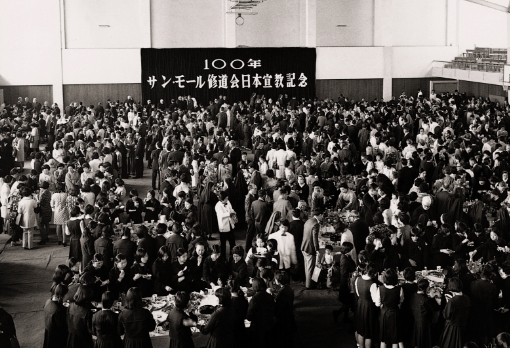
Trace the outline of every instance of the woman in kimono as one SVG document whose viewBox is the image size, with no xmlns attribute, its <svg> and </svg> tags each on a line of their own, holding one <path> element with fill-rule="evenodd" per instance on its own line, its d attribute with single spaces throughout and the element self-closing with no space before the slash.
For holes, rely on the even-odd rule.
<svg viewBox="0 0 510 348">
<path fill-rule="evenodd" d="M 237 215 L 238 221 L 238 227 L 245 225 L 245 198 L 248 193 L 248 186 L 244 177 L 244 172 L 245 168 L 241 164 L 241 167 L 233 180 L 231 192 L 229 192 L 229 196 L 234 209 Z"/>
<path fill-rule="evenodd" d="M 12 147 L 15 154 L 15 162 L 16 160 L 18 167 L 19 165 L 22 169 L 24 167 L 25 155 L 25 140 L 21 132 L 17 132 L 16 137 L 13 141 L 12 143 Z"/>
<path fill-rule="evenodd" d="M 206 187 L 202 190 L 200 198 L 200 204 L 202 204 L 201 221 L 202 229 L 208 233 L 208 239 L 212 241 L 212 233 L 219 233 L 219 229 L 216 216 L 215 210 L 215 206 L 218 201 L 218 198 L 215 192 L 213 191 L 214 187 L 214 182 L 207 182 Z"/>
<path fill-rule="evenodd" d="M 31 124 L 31 132 L 29 133 L 30 143 L 30 152 L 38 152 L 39 150 L 40 135 L 39 130 L 39 123 L 35 122 Z"/>
</svg>

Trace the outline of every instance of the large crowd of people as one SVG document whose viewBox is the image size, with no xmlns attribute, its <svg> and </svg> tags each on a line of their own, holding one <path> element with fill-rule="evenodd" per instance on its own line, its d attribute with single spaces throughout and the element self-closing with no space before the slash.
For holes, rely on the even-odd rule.
<svg viewBox="0 0 510 348">
<path fill-rule="evenodd" d="M 210 335 L 207 347 L 292 347 L 296 328 L 293 311 L 294 287 L 301 282 L 306 290 L 328 288 L 338 291 L 339 309 L 332 311 L 335 322 L 341 315 L 355 334 L 358 347 L 438 347 L 446 348 L 510 346 L 510 273 L 509 158 L 510 107 L 496 102 L 459 93 L 424 94 L 420 91 L 414 96 L 401 95 L 391 100 L 355 101 L 341 95 L 337 100 L 299 99 L 285 95 L 272 99 L 254 93 L 249 101 L 236 102 L 223 95 L 203 105 L 190 96 L 169 100 L 138 102 L 131 98 L 88 106 L 76 103 L 63 107 L 22 99 L 0 107 L 0 178 L 1 230 L 11 235 L 11 247 L 34 248 L 34 233 L 41 235 L 36 244 L 57 243 L 69 248 L 69 261 L 55 270 L 50 298 L 45 305 L 45 347 L 152 347 L 149 334 L 157 324 L 142 304 L 143 297 L 175 295 L 175 307 L 169 315 L 170 347 L 193 347 L 191 327 Z M 191 293 L 213 289 L 220 303 L 206 325 L 199 325 L 196 316 L 186 311 Z M 144 169 L 149 168 L 151 190 L 142 198 L 137 187 L 125 187 L 125 179 L 143 177 Z M 16 334 L 7 313 L 1 312 L 0 344 Z M 337 238 L 324 246 L 319 243 L 324 226 L 332 224 Z M 125 309 L 118 315 L 110 309 L 118 298 Z M 246 231 L 246 240 L 236 245 L 235 231 Z M 434 270 L 439 286 L 423 276 Z M 101 302 L 103 310 L 95 311 L 91 303 Z M 345 213 L 350 216 L 349 222 L 338 217 Z M 28 174 L 23 165 L 30 160 Z"/>
</svg>

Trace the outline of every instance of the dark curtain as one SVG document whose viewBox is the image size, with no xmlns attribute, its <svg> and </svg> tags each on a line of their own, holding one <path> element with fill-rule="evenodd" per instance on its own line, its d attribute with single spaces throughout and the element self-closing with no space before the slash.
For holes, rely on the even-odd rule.
<svg viewBox="0 0 510 348">
<path fill-rule="evenodd" d="M 298 98 L 315 98 L 315 78 L 316 56 L 315 48 L 182 48 L 178 49 L 141 49 L 142 79 L 142 93 L 144 104 L 149 100 L 156 102 L 162 99 L 167 103 L 179 96 L 188 96 L 195 97 L 199 103 L 207 106 L 209 101 L 221 95 L 226 96 L 229 102 L 248 101 L 253 93 L 275 99 L 281 94 L 286 94 L 290 97 L 296 96 Z M 276 79 L 279 74 L 282 78 Z M 226 81 L 226 85 L 221 83 Z"/>
</svg>

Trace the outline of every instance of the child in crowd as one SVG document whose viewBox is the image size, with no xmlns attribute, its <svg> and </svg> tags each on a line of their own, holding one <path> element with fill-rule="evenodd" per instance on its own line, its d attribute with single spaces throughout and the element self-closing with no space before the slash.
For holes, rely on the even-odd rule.
<svg viewBox="0 0 510 348">
<path fill-rule="evenodd" d="M 254 265 L 256 263 L 256 259 L 260 256 L 265 256 L 268 250 L 267 249 L 263 234 L 257 234 L 256 239 L 256 245 L 249 249 L 245 260 L 248 263 L 251 259 Z"/>
<path fill-rule="evenodd" d="M 277 240 L 273 239 L 269 239 L 267 242 L 267 249 L 266 258 L 268 261 L 268 265 L 270 265 L 273 270 L 278 270 L 279 268 L 280 260 L 280 256 L 278 252 L 278 244 Z"/>
<path fill-rule="evenodd" d="M 326 286 L 331 289 L 332 285 L 333 269 L 334 261 L 334 257 L 335 253 L 333 251 L 333 246 L 329 244 L 325 246 L 325 250 L 320 260 L 320 264 L 322 269 L 319 279 L 319 284 L 323 284 L 326 280 Z"/>
</svg>

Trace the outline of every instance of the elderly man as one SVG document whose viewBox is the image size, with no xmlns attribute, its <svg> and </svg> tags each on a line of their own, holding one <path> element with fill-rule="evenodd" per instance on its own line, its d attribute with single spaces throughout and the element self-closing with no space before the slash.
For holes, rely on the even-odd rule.
<svg viewBox="0 0 510 348">
<path fill-rule="evenodd" d="M 422 199 L 422 205 L 414 210 L 411 220 L 411 225 L 414 226 L 418 223 L 419 217 L 423 214 L 425 214 L 429 216 L 430 220 L 435 220 L 434 216 L 433 211 L 431 208 L 432 204 L 432 197 L 430 196 L 424 196 Z"/>
</svg>

